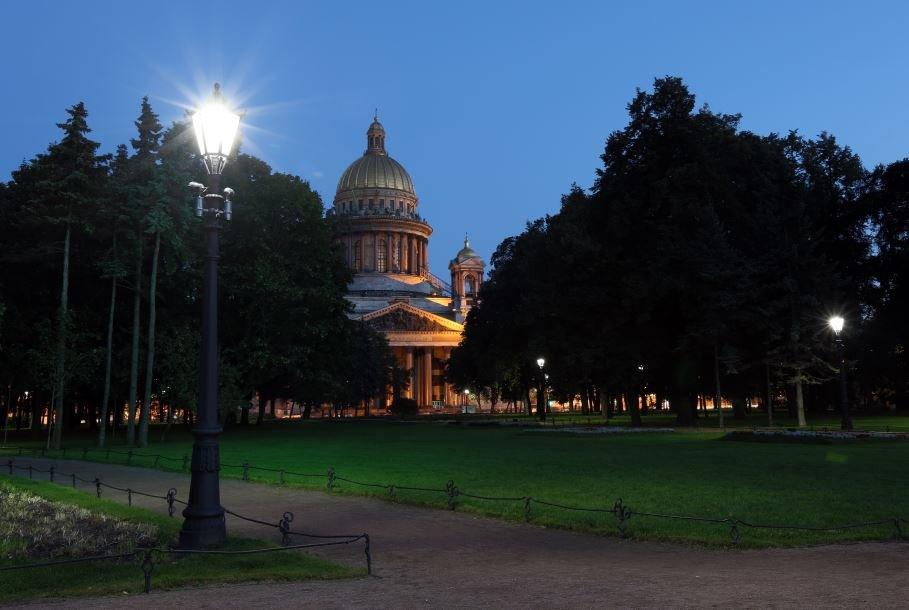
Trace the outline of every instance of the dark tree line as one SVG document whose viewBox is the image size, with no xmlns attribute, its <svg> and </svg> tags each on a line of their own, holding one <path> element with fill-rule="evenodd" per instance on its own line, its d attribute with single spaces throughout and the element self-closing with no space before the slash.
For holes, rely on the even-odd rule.
<svg viewBox="0 0 909 610">
<path fill-rule="evenodd" d="M 100 422 L 99 441 L 103 446 L 111 429 L 125 435 L 128 443 L 146 446 L 153 417 L 169 426 L 179 416 L 190 422 L 196 400 L 198 371 L 202 238 L 186 184 L 205 179 L 187 121 L 163 128 L 147 99 L 142 100 L 134 138 L 110 155 L 98 154 L 99 144 L 91 140 L 86 108 L 81 102 L 68 109 L 60 140 L 15 170 L 9 183 L 0 183 L 0 379 L 6 426 L 52 430 L 51 442 L 59 447 L 64 430 Z M 224 182 L 237 191 L 235 216 L 222 233 L 220 340 L 222 411 L 232 413 L 258 395 L 261 405 L 276 398 L 294 400 L 308 413 L 314 404 L 348 405 L 378 394 L 389 374 L 389 350 L 382 336 L 348 319 L 344 291 L 350 275 L 335 245 L 332 226 L 324 219 L 322 200 L 304 179 L 272 171 L 265 162 L 245 154 L 235 154 L 225 169 Z M 54 424 L 43 429 L 42 419 Z"/>
<path fill-rule="evenodd" d="M 699 396 L 731 399 L 736 418 L 745 416 L 746 397 L 761 397 L 762 404 L 784 394 L 792 415 L 805 422 L 805 411 L 836 407 L 834 337 L 826 322 L 831 314 L 845 315 L 851 403 L 865 408 L 907 399 L 907 273 L 909 266 L 909 159 L 868 172 L 854 153 L 826 133 L 814 139 L 795 134 L 761 136 L 739 129 L 740 116 L 714 113 L 706 106 L 697 109 L 694 97 L 679 78 L 656 79 L 652 91 L 639 91 L 628 105 L 629 123 L 609 136 L 593 186 L 587 192 L 575 186 L 563 197 L 559 213 L 530 222 L 522 234 L 502 241 L 492 258 L 492 270 L 467 321 L 465 339 L 452 355 L 448 376 L 459 386 L 477 389 L 492 400 L 523 400 L 530 410 L 529 390 L 538 382 L 537 357 L 544 355 L 552 396 L 565 401 L 579 396 L 583 411 L 608 410 L 624 402 L 633 420 L 639 424 L 642 396 L 655 394 L 660 405 L 666 400 L 682 425 L 697 418 Z"/>
</svg>

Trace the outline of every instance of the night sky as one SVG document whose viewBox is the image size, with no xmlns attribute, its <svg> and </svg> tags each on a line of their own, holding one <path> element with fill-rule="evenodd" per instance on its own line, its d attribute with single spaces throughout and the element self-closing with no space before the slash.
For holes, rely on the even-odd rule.
<svg viewBox="0 0 909 610">
<path fill-rule="evenodd" d="M 0 97 L 0 172 L 5 180 L 21 161 L 43 150 L 59 133 L 54 124 L 65 119 L 65 107 L 85 100 L 95 136 L 108 152 L 132 136 L 141 96 L 147 95 L 167 125 L 220 81 L 228 97 L 247 112 L 244 127 L 245 150 L 266 160 L 275 170 L 298 174 L 311 182 L 329 205 L 340 173 L 365 149 L 365 132 L 376 106 L 387 131 L 387 150 L 410 171 L 421 199 L 421 212 L 436 229 L 429 246 L 432 270 L 443 277 L 466 232 L 486 260 L 502 238 L 520 231 L 526 221 L 555 210 L 572 182 L 590 187 L 606 136 L 626 123 L 625 107 L 637 87 L 649 87 L 655 76 L 678 75 L 715 111 L 743 113 L 742 127 L 760 133 L 796 129 L 809 136 L 827 130 L 859 153 L 869 167 L 909 155 L 909 2 L 627 2 L 620 8 L 617 2 L 424 2 L 27 2 L 5 3 L 0 25 L 4 93 Z M 235 213 L 243 214 L 241 192 Z"/>
</svg>

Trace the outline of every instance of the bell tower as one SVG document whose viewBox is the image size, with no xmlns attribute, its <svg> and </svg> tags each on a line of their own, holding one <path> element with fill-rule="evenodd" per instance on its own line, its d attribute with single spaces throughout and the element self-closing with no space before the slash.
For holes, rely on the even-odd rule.
<svg viewBox="0 0 909 610">
<path fill-rule="evenodd" d="M 450 263 L 449 268 L 451 275 L 452 297 L 452 308 L 455 313 L 456 322 L 463 323 L 470 308 L 475 304 L 483 279 L 485 267 L 485 263 L 475 251 L 470 247 L 469 238 L 465 234 L 464 246 Z"/>
</svg>

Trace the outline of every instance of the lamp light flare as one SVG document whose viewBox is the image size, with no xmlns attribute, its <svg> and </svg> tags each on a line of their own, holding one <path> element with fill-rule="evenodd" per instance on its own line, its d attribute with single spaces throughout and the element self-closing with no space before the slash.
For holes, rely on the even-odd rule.
<svg viewBox="0 0 909 610">
<path fill-rule="evenodd" d="M 210 173 L 219 175 L 234 144 L 239 126 L 240 116 L 227 108 L 220 93 L 220 87 L 216 82 L 211 100 L 191 116 L 195 134 L 200 153 L 206 161 L 206 166 Z"/>
<path fill-rule="evenodd" d="M 843 317 L 839 316 L 833 316 L 827 321 L 830 327 L 837 335 L 841 332 L 844 327 L 845 321 Z"/>
<path fill-rule="evenodd" d="M 539 368 L 543 368 L 545 364 L 545 359 L 541 357 L 537 359 L 536 362 Z"/>
</svg>

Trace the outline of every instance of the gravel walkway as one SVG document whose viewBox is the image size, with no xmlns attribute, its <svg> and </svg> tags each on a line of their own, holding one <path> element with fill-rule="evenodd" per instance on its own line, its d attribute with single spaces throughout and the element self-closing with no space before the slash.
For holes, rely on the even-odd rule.
<svg viewBox="0 0 909 610">
<path fill-rule="evenodd" d="M 277 487 L 227 479 L 222 481 L 222 503 L 234 511 L 276 522 L 285 509 L 295 513 L 294 528 L 322 532 L 368 531 L 372 540 L 374 576 L 344 581 L 229 585 L 153 593 L 139 596 L 82 599 L 30 605 L 100 608 L 150 608 L 191 606 L 201 608 L 308 607 L 328 608 L 492 607 L 732 607 L 905 607 L 909 602 L 909 545 L 902 543 L 867 543 L 804 548 L 737 551 L 709 550 L 675 545 L 620 540 L 477 517 L 468 514 L 388 503 L 380 500 Z M 139 468 L 76 461 L 17 458 L 17 462 L 45 468 L 55 463 L 59 470 L 102 479 L 108 484 L 162 494 L 170 487 L 177 487 L 179 498 L 186 498 L 190 479 L 186 475 Z M 275 530 L 228 517 L 228 529 L 232 532 L 278 541 Z M 337 561 L 363 566 L 362 546 L 337 548 L 321 554 Z M 166 513 L 165 502 L 136 496 L 133 503 Z M 126 501 L 125 494 L 105 490 L 105 497 Z"/>
</svg>

